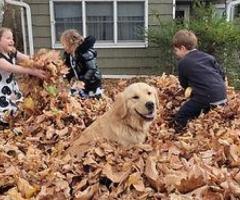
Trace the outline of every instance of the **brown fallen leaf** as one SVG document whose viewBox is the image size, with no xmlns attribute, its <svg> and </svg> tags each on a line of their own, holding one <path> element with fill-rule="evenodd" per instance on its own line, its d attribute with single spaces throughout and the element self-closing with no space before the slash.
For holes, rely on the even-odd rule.
<svg viewBox="0 0 240 200">
<path fill-rule="evenodd" d="M 35 107 L 35 104 L 32 98 L 30 96 L 26 98 L 25 97 L 23 104 L 22 105 L 22 109 L 24 109 L 25 111 L 25 109 L 30 111 L 34 111 Z"/>
<path fill-rule="evenodd" d="M 158 191 L 162 191 L 160 190 L 162 189 L 164 185 L 158 172 L 156 166 L 156 158 L 149 156 L 146 162 L 145 171 L 144 173 L 148 180 L 151 186 Z"/>
<path fill-rule="evenodd" d="M 238 146 L 234 144 L 233 143 L 230 147 L 229 151 L 232 158 L 235 162 L 239 162 L 240 160 L 240 146 Z"/>
<path fill-rule="evenodd" d="M 180 192 L 184 194 L 192 191 L 195 190 L 195 189 L 205 185 L 206 183 L 205 184 L 203 176 L 200 176 L 196 177 L 192 176 L 192 177 L 186 179 L 182 179 L 180 185 L 176 185 L 176 187 Z"/>
<path fill-rule="evenodd" d="M 34 195 L 37 191 L 38 190 L 34 187 L 30 185 L 28 181 L 20 177 L 18 177 L 17 180 L 17 187 L 19 191 L 22 195 L 22 196 L 26 198 L 30 198 L 34 196 Z"/>
<path fill-rule="evenodd" d="M 112 166 L 111 165 L 107 163 L 103 168 L 102 173 L 102 175 L 107 177 L 108 178 L 113 182 L 116 183 L 121 183 L 119 182 L 123 181 L 123 177 L 126 177 L 126 174 L 129 174 L 129 171 L 128 170 L 124 171 L 114 171 Z"/>
<path fill-rule="evenodd" d="M 75 194 L 75 200 L 88 200 L 92 199 L 92 198 L 97 191 L 99 187 L 98 184 L 96 184 L 88 187 L 83 191 L 77 191 Z"/>
<path fill-rule="evenodd" d="M 128 179 L 127 182 L 128 186 L 131 186 L 132 185 L 137 191 L 142 192 L 146 191 L 145 184 L 144 186 L 143 178 L 142 178 L 140 173 L 136 172 L 136 173 L 131 174 Z"/>
<path fill-rule="evenodd" d="M 12 188 L 9 190 L 8 190 L 6 199 L 13 200 L 27 200 L 21 196 L 21 192 L 20 194 L 15 186 L 14 188 Z"/>
</svg>

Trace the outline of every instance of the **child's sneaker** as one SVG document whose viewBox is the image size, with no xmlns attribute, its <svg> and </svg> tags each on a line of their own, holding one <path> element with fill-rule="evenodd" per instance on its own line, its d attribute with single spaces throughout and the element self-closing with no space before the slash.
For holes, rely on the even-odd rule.
<svg viewBox="0 0 240 200">
<path fill-rule="evenodd" d="M 72 88 L 71 87 L 70 92 L 71 96 L 77 96 L 79 94 L 79 90 Z"/>
<path fill-rule="evenodd" d="M 84 90 L 80 90 L 78 93 L 81 98 L 88 98 L 89 96 Z"/>
<path fill-rule="evenodd" d="M 102 97 L 103 91 L 101 88 L 97 88 L 96 91 L 96 92 L 91 91 L 87 92 L 83 91 L 85 90 L 80 90 L 79 92 L 79 96 L 83 98 L 93 98 L 100 99 Z"/>
<path fill-rule="evenodd" d="M 90 96 L 88 97 L 97 98 L 98 99 L 102 97 L 103 91 L 101 88 L 97 88 L 96 91 L 97 92 L 89 91 L 88 95 Z"/>
</svg>

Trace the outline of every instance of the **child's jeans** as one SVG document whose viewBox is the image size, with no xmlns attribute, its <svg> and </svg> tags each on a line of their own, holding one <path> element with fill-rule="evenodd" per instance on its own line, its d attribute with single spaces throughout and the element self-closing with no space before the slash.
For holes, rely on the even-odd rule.
<svg viewBox="0 0 240 200">
<path fill-rule="evenodd" d="M 184 103 L 184 104 L 177 113 L 174 119 L 174 127 L 176 131 L 177 132 L 181 131 L 187 124 L 188 121 L 193 119 L 197 117 L 202 113 L 206 113 L 210 111 L 210 109 L 212 109 L 216 107 L 218 105 L 205 104 L 198 102 L 195 101 L 191 99 Z M 226 102 L 222 102 L 224 103 L 219 104 L 219 106 L 223 106 L 227 103 Z"/>
<path fill-rule="evenodd" d="M 202 104 L 191 99 L 184 103 L 184 104 L 177 113 L 174 119 L 174 127 L 177 132 L 180 131 L 186 126 L 188 121 L 193 119 L 197 117 L 202 113 L 200 112 L 207 113 L 210 109 L 211 108 L 209 104 Z"/>
</svg>

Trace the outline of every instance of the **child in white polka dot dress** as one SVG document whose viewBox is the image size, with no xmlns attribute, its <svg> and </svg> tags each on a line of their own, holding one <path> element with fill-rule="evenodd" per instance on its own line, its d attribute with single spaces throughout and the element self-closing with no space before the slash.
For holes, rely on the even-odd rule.
<svg viewBox="0 0 240 200">
<path fill-rule="evenodd" d="M 24 60 L 29 59 L 29 56 L 17 51 L 14 47 L 13 33 L 10 28 L 1 27 L 0 30 L 0 126 L 6 126 L 9 124 L 4 120 L 4 116 L 8 113 L 9 114 L 16 112 L 17 108 L 17 104 L 16 103 L 22 99 L 22 95 L 19 90 L 17 82 L 15 81 L 13 73 L 25 74 L 29 74 L 37 77 L 43 79 L 45 78 L 45 72 L 41 70 L 35 69 L 25 68 L 21 66 L 16 64 L 16 61 L 20 61 Z"/>
</svg>

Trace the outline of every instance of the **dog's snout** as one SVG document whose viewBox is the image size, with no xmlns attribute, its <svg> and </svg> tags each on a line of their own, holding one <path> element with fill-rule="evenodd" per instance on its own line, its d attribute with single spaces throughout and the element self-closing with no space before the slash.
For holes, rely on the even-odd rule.
<svg viewBox="0 0 240 200">
<path fill-rule="evenodd" d="M 154 107 L 154 103 L 152 101 L 148 101 L 148 103 L 147 101 L 145 105 L 146 107 L 149 111 L 153 111 Z"/>
</svg>

